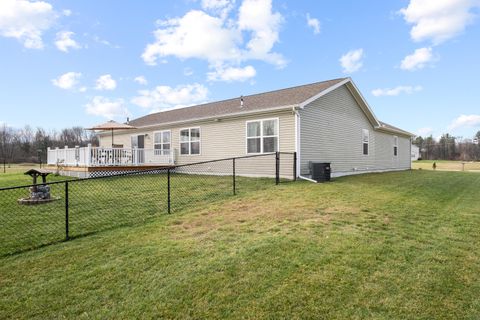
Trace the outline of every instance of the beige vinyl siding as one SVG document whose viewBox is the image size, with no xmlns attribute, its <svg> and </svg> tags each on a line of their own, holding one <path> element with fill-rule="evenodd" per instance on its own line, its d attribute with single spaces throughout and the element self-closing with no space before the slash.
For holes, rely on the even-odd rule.
<svg viewBox="0 0 480 320">
<path fill-rule="evenodd" d="M 343 85 L 307 105 L 304 109 L 299 111 L 300 117 L 300 166 L 301 174 L 306 175 L 310 174 L 308 165 L 310 161 L 330 162 L 333 176 L 339 176 L 359 172 L 380 170 L 384 169 L 409 168 L 409 164 L 405 166 L 404 158 L 410 155 L 409 142 L 408 138 L 399 137 L 398 159 L 393 159 L 393 135 L 376 131 L 346 86 Z M 363 128 L 369 130 L 369 155 L 363 155 L 362 132 Z"/>
<path fill-rule="evenodd" d="M 125 148 L 131 148 L 130 139 L 131 135 L 148 134 L 145 140 L 145 149 L 153 149 L 153 137 L 154 131 L 171 130 L 172 148 L 175 152 L 176 164 L 180 165 L 226 158 L 246 156 L 246 121 L 274 118 L 278 118 L 279 124 L 279 152 L 295 152 L 295 118 L 291 110 L 285 110 L 231 118 L 194 122 L 172 126 L 167 125 L 144 129 L 137 129 L 115 134 L 115 144 L 124 144 Z M 247 175 L 270 176 L 274 175 L 274 157 L 270 156 L 238 161 L 237 173 L 241 175 Z M 180 155 L 180 129 L 199 127 L 201 132 L 200 155 Z M 213 173 L 222 174 L 225 170 L 229 175 L 231 167 L 222 168 L 221 164 L 202 165 L 197 168 L 205 168 Z M 107 147 L 111 146 L 111 138 L 106 135 L 100 137 L 100 146 Z M 281 165 L 281 175 L 287 176 L 292 174 L 293 166 Z"/>
</svg>

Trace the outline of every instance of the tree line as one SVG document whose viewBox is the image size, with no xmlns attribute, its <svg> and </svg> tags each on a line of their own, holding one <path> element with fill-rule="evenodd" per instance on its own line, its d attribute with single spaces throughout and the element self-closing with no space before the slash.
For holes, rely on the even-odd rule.
<svg viewBox="0 0 480 320">
<path fill-rule="evenodd" d="M 21 163 L 23 162 L 38 163 L 39 161 L 46 162 L 46 152 L 48 147 L 52 148 L 68 146 L 70 147 L 79 146 L 85 146 L 89 143 L 95 146 L 99 146 L 99 140 L 95 133 L 84 130 L 82 127 L 76 126 L 70 128 L 66 128 L 59 131 L 54 130 L 48 131 L 40 127 L 34 129 L 28 125 L 20 129 L 10 127 L 3 123 L 0 127 L 0 161 L 8 163 Z"/>
<path fill-rule="evenodd" d="M 418 136 L 413 140 L 413 144 L 418 146 L 420 150 L 421 159 L 428 160 L 451 160 L 474 161 L 480 161 L 480 132 L 479 130 L 472 139 L 464 139 L 453 136 L 447 133 L 442 135 L 437 141 L 431 135 L 427 137 Z"/>
</svg>

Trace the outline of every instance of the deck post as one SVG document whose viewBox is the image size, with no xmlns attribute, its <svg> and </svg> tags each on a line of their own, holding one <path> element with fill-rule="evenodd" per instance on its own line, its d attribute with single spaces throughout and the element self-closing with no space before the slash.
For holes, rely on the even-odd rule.
<svg viewBox="0 0 480 320">
<path fill-rule="evenodd" d="M 64 160 L 65 165 L 69 165 L 71 164 L 67 162 L 68 147 L 69 146 L 65 145 L 63 150 L 64 156 L 63 158 Z"/>
<path fill-rule="evenodd" d="M 89 167 L 91 165 L 92 151 L 91 153 L 92 147 L 91 143 L 88 143 L 87 145 L 85 158 L 86 166 L 87 167 Z"/>
</svg>

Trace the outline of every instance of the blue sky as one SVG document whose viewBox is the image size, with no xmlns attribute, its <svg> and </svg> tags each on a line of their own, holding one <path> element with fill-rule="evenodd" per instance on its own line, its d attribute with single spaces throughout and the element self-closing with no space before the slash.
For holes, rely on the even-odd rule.
<svg viewBox="0 0 480 320">
<path fill-rule="evenodd" d="M 480 66 L 478 59 L 480 50 L 479 0 L 332 1 L 205 0 L 163 1 L 56 1 L 0 0 L 0 121 L 16 128 L 29 124 L 53 130 L 76 125 L 90 126 L 111 118 L 123 121 L 128 117 L 135 118 L 156 111 L 229 98 L 346 76 L 352 77 L 379 119 L 415 133 L 437 137 L 445 131 L 469 139 L 480 129 L 480 95 L 477 82 Z"/>
</svg>

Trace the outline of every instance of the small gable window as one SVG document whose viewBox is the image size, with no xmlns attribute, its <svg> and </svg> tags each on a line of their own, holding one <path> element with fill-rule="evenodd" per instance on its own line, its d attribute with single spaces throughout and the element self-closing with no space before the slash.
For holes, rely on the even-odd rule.
<svg viewBox="0 0 480 320">
<path fill-rule="evenodd" d="M 393 138 L 393 155 L 396 156 L 398 155 L 398 138 L 399 137 L 395 136 Z"/>
<path fill-rule="evenodd" d="M 368 155 L 369 153 L 369 130 L 367 129 L 363 129 L 362 132 L 362 141 L 363 155 Z"/>
</svg>

